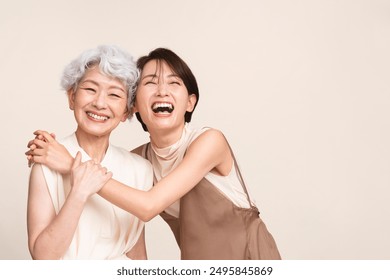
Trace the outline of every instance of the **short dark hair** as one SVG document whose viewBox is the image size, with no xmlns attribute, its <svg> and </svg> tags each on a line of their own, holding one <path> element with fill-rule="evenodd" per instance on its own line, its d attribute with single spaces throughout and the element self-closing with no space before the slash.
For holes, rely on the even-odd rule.
<svg viewBox="0 0 390 280">
<path fill-rule="evenodd" d="M 168 64 L 172 71 L 181 78 L 187 90 L 189 95 L 195 94 L 196 98 L 196 102 L 194 108 L 192 112 L 186 112 L 184 118 L 185 116 L 185 122 L 191 122 L 192 114 L 199 100 L 199 91 L 196 79 L 191 70 L 188 66 L 177 54 L 170 50 L 165 48 L 158 48 L 150 52 L 148 55 L 140 57 L 137 62 L 137 66 L 141 74 L 145 65 L 149 62 L 156 59 L 158 63 L 164 62 Z M 139 113 L 137 111 L 136 116 L 145 131 L 149 131 L 148 130 Z"/>
</svg>

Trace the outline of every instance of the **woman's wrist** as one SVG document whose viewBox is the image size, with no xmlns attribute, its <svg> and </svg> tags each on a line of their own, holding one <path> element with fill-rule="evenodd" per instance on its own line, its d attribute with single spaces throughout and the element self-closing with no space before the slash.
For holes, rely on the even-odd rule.
<svg viewBox="0 0 390 280">
<path fill-rule="evenodd" d="M 70 174 L 74 159 L 69 153 L 68 155 L 64 160 L 64 164 L 60 171 L 59 172 L 64 175 L 69 174 Z"/>
<path fill-rule="evenodd" d="M 79 204 L 79 206 L 83 207 L 90 196 L 90 194 L 83 191 L 83 189 L 77 186 L 72 186 L 71 190 L 70 190 L 68 198 L 78 204 Z"/>
</svg>

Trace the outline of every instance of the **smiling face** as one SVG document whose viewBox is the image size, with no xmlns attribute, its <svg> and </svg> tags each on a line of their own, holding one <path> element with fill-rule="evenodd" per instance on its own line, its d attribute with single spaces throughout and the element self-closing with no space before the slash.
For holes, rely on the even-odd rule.
<svg viewBox="0 0 390 280">
<path fill-rule="evenodd" d="M 187 111 L 191 112 L 194 108 L 196 101 L 196 96 L 193 94 L 189 95 L 188 91 L 181 78 L 176 74 L 172 70 L 164 61 L 150 60 L 143 68 L 137 89 L 135 105 L 135 112 L 139 113 L 149 132 L 153 133 L 153 131 L 169 129 L 182 129 L 184 126 L 184 116 Z"/>
<path fill-rule="evenodd" d="M 115 78 L 109 77 L 101 73 L 99 67 L 95 66 L 87 70 L 84 76 L 80 81 L 75 93 L 73 90 L 68 91 L 69 106 L 74 112 L 75 118 L 78 125 L 77 132 L 79 136 L 84 135 L 100 137 L 104 136 L 109 137 L 110 133 L 118 126 L 121 121 L 125 121 L 128 115 L 127 104 L 127 92 L 123 83 Z"/>
</svg>

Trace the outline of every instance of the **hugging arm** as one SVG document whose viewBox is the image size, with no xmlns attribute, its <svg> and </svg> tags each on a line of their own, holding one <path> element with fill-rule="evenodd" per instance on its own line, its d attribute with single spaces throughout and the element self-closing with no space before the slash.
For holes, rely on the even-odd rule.
<svg viewBox="0 0 390 280">
<path fill-rule="evenodd" d="M 121 208 L 133 214 L 144 221 L 148 221 L 160 213 L 188 192 L 210 171 L 216 172 L 222 175 L 227 175 L 230 171 L 233 161 L 230 150 L 225 138 L 222 133 L 214 129 L 210 129 L 200 135 L 187 149 L 186 155 L 181 163 L 168 175 L 155 184 L 149 191 L 144 191 L 129 187 L 111 178 L 98 193 L 100 195 L 107 200 Z"/>
<path fill-rule="evenodd" d="M 194 187 L 207 173 L 211 171 L 226 175 L 230 172 L 233 161 L 229 147 L 222 133 L 216 130 L 208 130 L 200 135 L 189 147 L 182 162 L 168 175 L 155 184 L 153 188 L 146 192 L 130 188 L 112 179 L 97 193 L 114 204 L 135 215 L 144 221 L 148 221 L 160 213 L 173 203 L 179 199 Z"/>
<path fill-rule="evenodd" d="M 56 171 L 62 174 L 67 174 L 70 172 L 73 162 L 73 158 L 70 154 L 65 147 L 55 140 L 55 136 L 45 131 L 38 130 L 33 133 L 36 135 L 35 139 L 29 141 L 27 146 L 29 149 L 25 154 L 27 158 L 29 166 L 33 163 L 39 163 L 43 164 Z"/>
</svg>

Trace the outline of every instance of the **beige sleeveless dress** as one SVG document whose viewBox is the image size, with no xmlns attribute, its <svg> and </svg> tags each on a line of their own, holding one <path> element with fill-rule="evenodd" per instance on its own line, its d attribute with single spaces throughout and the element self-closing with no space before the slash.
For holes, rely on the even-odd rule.
<svg viewBox="0 0 390 280">
<path fill-rule="evenodd" d="M 231 150 L 234 160 L 234 165 L 237 176 L 247 200 L 249 207 L 239 207 L 221 191 L 221 186 L 215 186 L 208 179 L 204 178 L 189 192 L 176 203 L 176 210 L 168 209 L 159 215 L 167 222 L 174 234 L 181 251 L 181 259 L 185 260 L 218 259 L 222 260 L 269 259 L 281 259 L 277 246 L 274 239 L 259 216 L 259 211 L 251 200 L 247 189 L 243 180 L 236 160 Z M 205 130 L 191 131 L 186 127 L 182 138 L 179 142 L 179 153 L 167 159 L 172 161 L 171 170 L 178 165 L 184 156 L 186 150 L 191 142 Z M 156 153 L 149 142 L 144 148 L 144 156 L 152 162 L 155 174 L 155 182 L 168 174 L 170 170 L 161 171 L 161 156 Z"/>
</svg>

